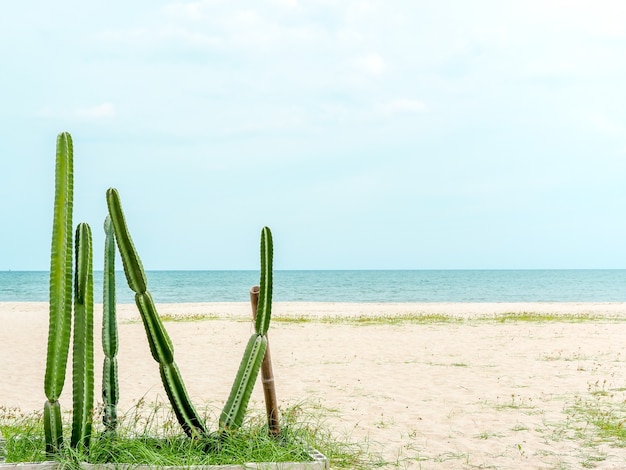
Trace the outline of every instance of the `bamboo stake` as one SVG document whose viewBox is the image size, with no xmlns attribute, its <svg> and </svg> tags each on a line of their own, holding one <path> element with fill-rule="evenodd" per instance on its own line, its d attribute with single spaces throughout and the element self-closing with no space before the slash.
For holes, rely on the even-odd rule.
<svg viewBox="0 0 626 470">
<path fill-rule="evenodd" d="M 278 408 L 274 380 L 271 358 L 269 343 L 269 338 L 265 355 L 261 367 L 262 381 L 267 413 L 269 434 L 277 436 L 280 432 L 280 428 L 278 416 Z M 259 295 L 260 290 L 259 286 L 255 286 L 250 289 L 250 298 L 252 309 L 253 319 L 256 319 Z"/>
</svg>

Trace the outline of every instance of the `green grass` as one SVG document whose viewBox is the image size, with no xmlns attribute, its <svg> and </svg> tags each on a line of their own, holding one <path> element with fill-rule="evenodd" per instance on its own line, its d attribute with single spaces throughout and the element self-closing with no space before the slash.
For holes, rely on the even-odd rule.
<svg viewBox="0 0 626 470">
<path fill-rule="evenodd" d="M 549 322 L 572 323 L 578 323 L 604 321 L 619 322 L 626 321 L 626 318 L 621 318 L 609 317 L 586 313 L 580 314 L 562 314 L 531 312 L 523 312 L 515 313 L 511 312 L 497 315 L 492 318 L 498 323 L 515 322 L 520 322 L 543 323 Z"/>
<path fill-rule="evenodd" d="M 626 446 L 626 402 L 623 400 L 616 401 L 612 395 L 607 393 L 593 393 L 593 399 L 578 399 L 575 404 L 567 409 L 568 413 L 575 418 L 582 421 L 588 425 L 592 425 L 598 439 L 621 447 Z"/>
<path fill-rule="evenodd" d="M 165 314 L 160 315 L 161 320 L 165 322 L 187 322 L 204 321 L 215 320 L 220 319 L 219 315 L 215 314 L 190 314 L 178 315 L 167 313 L 163 313 Z"/>
<path fill-rule="evenodd" d="M 506 312 L 501 314 L 463 317 L 442 313 L 416 313 L 410 313 L 377 315 L 373 314 L 366 314 L 355 316 L 327 315 L 321 316 L 310 316 L 305 314 L 284 316 L 274 316 L 272 320 L 275 323 L 292 324 L 339 324 L 359 326 L 421 324 L 464 324 L 473 325 L 477 324 L 512 323 L 572 323 L 605 322 L 615 323 L 626 322 L 626 317 L 610 317 L 589 313 L 572 314 L 566 313 L 560 314 L 536 312 Z M 204 314 L 200 313 L 176 315 L 166 313 L 160 317 L 165 322 L 191 322 L 223 320 L 232 318 L 213 313 Z M 128 320 L 124 323 L 138 323 L 140 320 Z M 245 317 L 235 319 L 241 321 L 250 321 Z"/>
<path fill-rule="evenodd" d="M 220 315 L 212 313 L 200 314 L 196 313 L 182 314 L 172 314 L 167 312 L 159 315 L 163 322 L 195 322 L 208 321 L 219 320 L 223 319 Z M 137 324 L 143 322 L 139 319 L 125 319 L 119 323 L 126 324 Z"/>
<path fill-rule="evenodd" d="M 104 435 L 102 426 L 96 426 L 88 452 L 65 448 L 57 458 L 67 468 L 78 468 L 78 462 L 103 463 L 129 463 L 134 465 L 171 466 L 242 464 L 246 462 L 292 462 L 312 461 L 306 448 L 316 448 L 330 459 L 333 468 L 347 468 L 360 469 L 371 468 L 371 458 L 363 444 L 353 443 L 346 439 L 340 439 L 326 426 L 324 409 L 297 405 L 281 410 L 281 433 L 279 437 L 269 437 L 264 415 L 252 415 L 237 432 L 219 434 L 215 431 L 206 438 L 193 441 L 184 435 L 169 408 L 161 404 L 147 404 L 141 401 L 120 420 L 117 436 Z M 42 413 L 25 414 L 16 409 L 0 407 L 0 431 L 5 439 L 5 448 L 0 451 L 0 462 L 3 458 L 8 462 L 40 462 L 46 460 Z M 64 417 L 66 439 L 69 435 L 70 417 L 68 413 Z M 217 422 L 213 412 L 208 411 L 207 422 Z"/>
<path fill-rule="evenodd" d="M 313 317 L 303 315 L 299 316 L 277 317 L 272 318 L 275 323 L 310 323 L 333 324 L 364 325 L 389 325 L 408 324 L 457 323 L 463 323 L 465 319 L 443 314 L 433 314 L 407 313 L 409 314 L 389 315 L 376 315 L 340 316 L 341 315 Z"/>
</svg>

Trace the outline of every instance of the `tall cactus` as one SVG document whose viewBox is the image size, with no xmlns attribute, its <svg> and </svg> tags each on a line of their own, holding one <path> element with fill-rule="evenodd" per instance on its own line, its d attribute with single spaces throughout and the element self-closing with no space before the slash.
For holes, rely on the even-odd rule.
<svg viewBox="0 0 626 470">
<path fill-rule="evenodd" d="M 90 440 L 92 427 L 94 392 L 94 371 L 93 316 L 93 274 L 92 235 L 89 225 L 82 223 L 77 226 L 76 233 L 76 261 L 74 303 L 73 371 L 73 412 L 71 442 L 73 448 L 81 447 L 88 448 Z"/>
<path fill-rule="evenodd" d="M 72 220 L 73 198 L 73 142 L 69 133 L 64 132 L 58 135 L 56 143 L 55 190 L 50 273 L 50 296 L 49 307 L 50 311 L 46 366 L 44 388 L 47 399 L 44 408 L 44 425 L 46 444 L 46 451 L 49 455 L 58 452 L 63 442 L 60 405 L 58 401 L 64 385 L 67 363 L 71 330 L 72 286 Z"/>
<path fill-rule="evenodd" d="M 107 216 L 104 223 L 105 239 L 103 305 L 102 345 L 105 358 L 103 366 L 102 393 L 104 406 L 103 421 L 106 432 L 113 433 L 117 431 L 117 406 L 119 399 L 117 356 L 118 346 L 118 337 L 116 315 L 115 276 L 115 244 L 113 228 L 110 217 Z"/>
<path fill-rule="evenodd" d="M 267 339 L 266 334 L 269 327 L 271 316 L 272 288 L 272 271 L 273 247 L 271 231 L 268 227 L 263 227 L 261 235 L 261 268 L 259 300 L 255 325 L 255 332 L 249 340 L 247 345 L 228 399 L 220 417 L 220 429 L 234 429 L 240 427 L 243 422 L 244 415 L 262 363 L 267 347 Z"/>
<path fill-rule="evenodd" d="M 176 416 L 185 433 L 191 437 L 198 436 L 206 434 L 206 429 L 189 398 L 180 373 L 173 356 L 174 352 L 172 343 L 157 312 L 151 295 L 147 289 L 147 279 L 142 264 L 127 227 L 120 200 L 118 191 L 111 187 L 107 192 L 107 203 L 111 220 L 114 230 L 118 248 L 121 255 L 125 274 L 130 288 L 136 293 L 135 300 L 145 328 L 152 356 L 159 366 L 163 384 Z"/>
</svg>

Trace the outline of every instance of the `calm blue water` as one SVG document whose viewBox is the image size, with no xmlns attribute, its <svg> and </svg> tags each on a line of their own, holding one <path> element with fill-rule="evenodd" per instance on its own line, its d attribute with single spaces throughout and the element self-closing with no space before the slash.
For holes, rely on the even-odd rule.
<svg viewBox="0 0 626 470">
<path fill-rule="evenodd" d="M 626 270 L 413 270 L 366 271 L 278 271 L 274 273 L 274 301 L 377 302 L 521 302 L 544 301 L 592 301 L 597 302 L 626 301 Z M 149 287 L 157 303 L 226 301 L 249 301 L 249 288 L 258 283 L 258 271 L 148 271 Z M 48 272 L 0 272 L 0 301 L 48 301 Z M 119 271 L 117 279 L 117 297 L 119 303 L 133 303 L 133 294 L 126 285 L 123 273 Z M 95 301 L 102 302 L 102 273 L 95 272 Z"/>
</svg>

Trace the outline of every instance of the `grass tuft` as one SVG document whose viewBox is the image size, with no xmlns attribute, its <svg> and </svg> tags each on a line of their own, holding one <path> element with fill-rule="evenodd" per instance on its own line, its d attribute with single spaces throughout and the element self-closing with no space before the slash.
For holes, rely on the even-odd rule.
<svg viewBox="0 0 626 470">
<path fill-rule="evenodd" d="M 281 434 L 278 438 L 269 435 L 264 414 L 250 414 L 241 429 L 230 433 L 218 433 L 216 429 L 203 439 L 190 440 L 182 432 L 171 409 L 162 403 L 152 404 L 141 400 L 120 419 L 117 435 L 106 434 L 102 425 L 95 426 L 89 450 L 85 451 L 65 448 L 57 458 L 66 468 L 78 468 L 78 462 L 163 466 L 219 465 L 238 464 L 249 462 L 297 462 L 312 461 L 307 449 L 313 448 L 319 450 L 331 460 L 333 468 L 371 469 L 370 457 L 363 445 L 340 439 L 335 434 L 326 424 L 324 410 L 319 407 L 308 407 L 303 404 L 292 406 L 281 410 Z M 17 409 L 0 407 L 0 432 L 6 441 L 0 459 L 8 463 L 29 462 L 40 462 L 46 460 L 42 412 L 26 414 Z M 71 417 L 68 412 L 64 417 L 65 436 L 69 435 Z M 206 409 L 207 422 L 216 422 L 214 410 Z"/>
<path fill-rule="evenodd" d="M 616 402 L 611 395 L 603 393 L 594 393 L 592 399 L 578 399 L 574 405 L 566 410 L 570 415 L 593 426 L 599 438 L 603 441 L 608 441 L 617 446 L 622 447 L 626 445 L 626 403 L 623 401 Z"/>
</svg>

